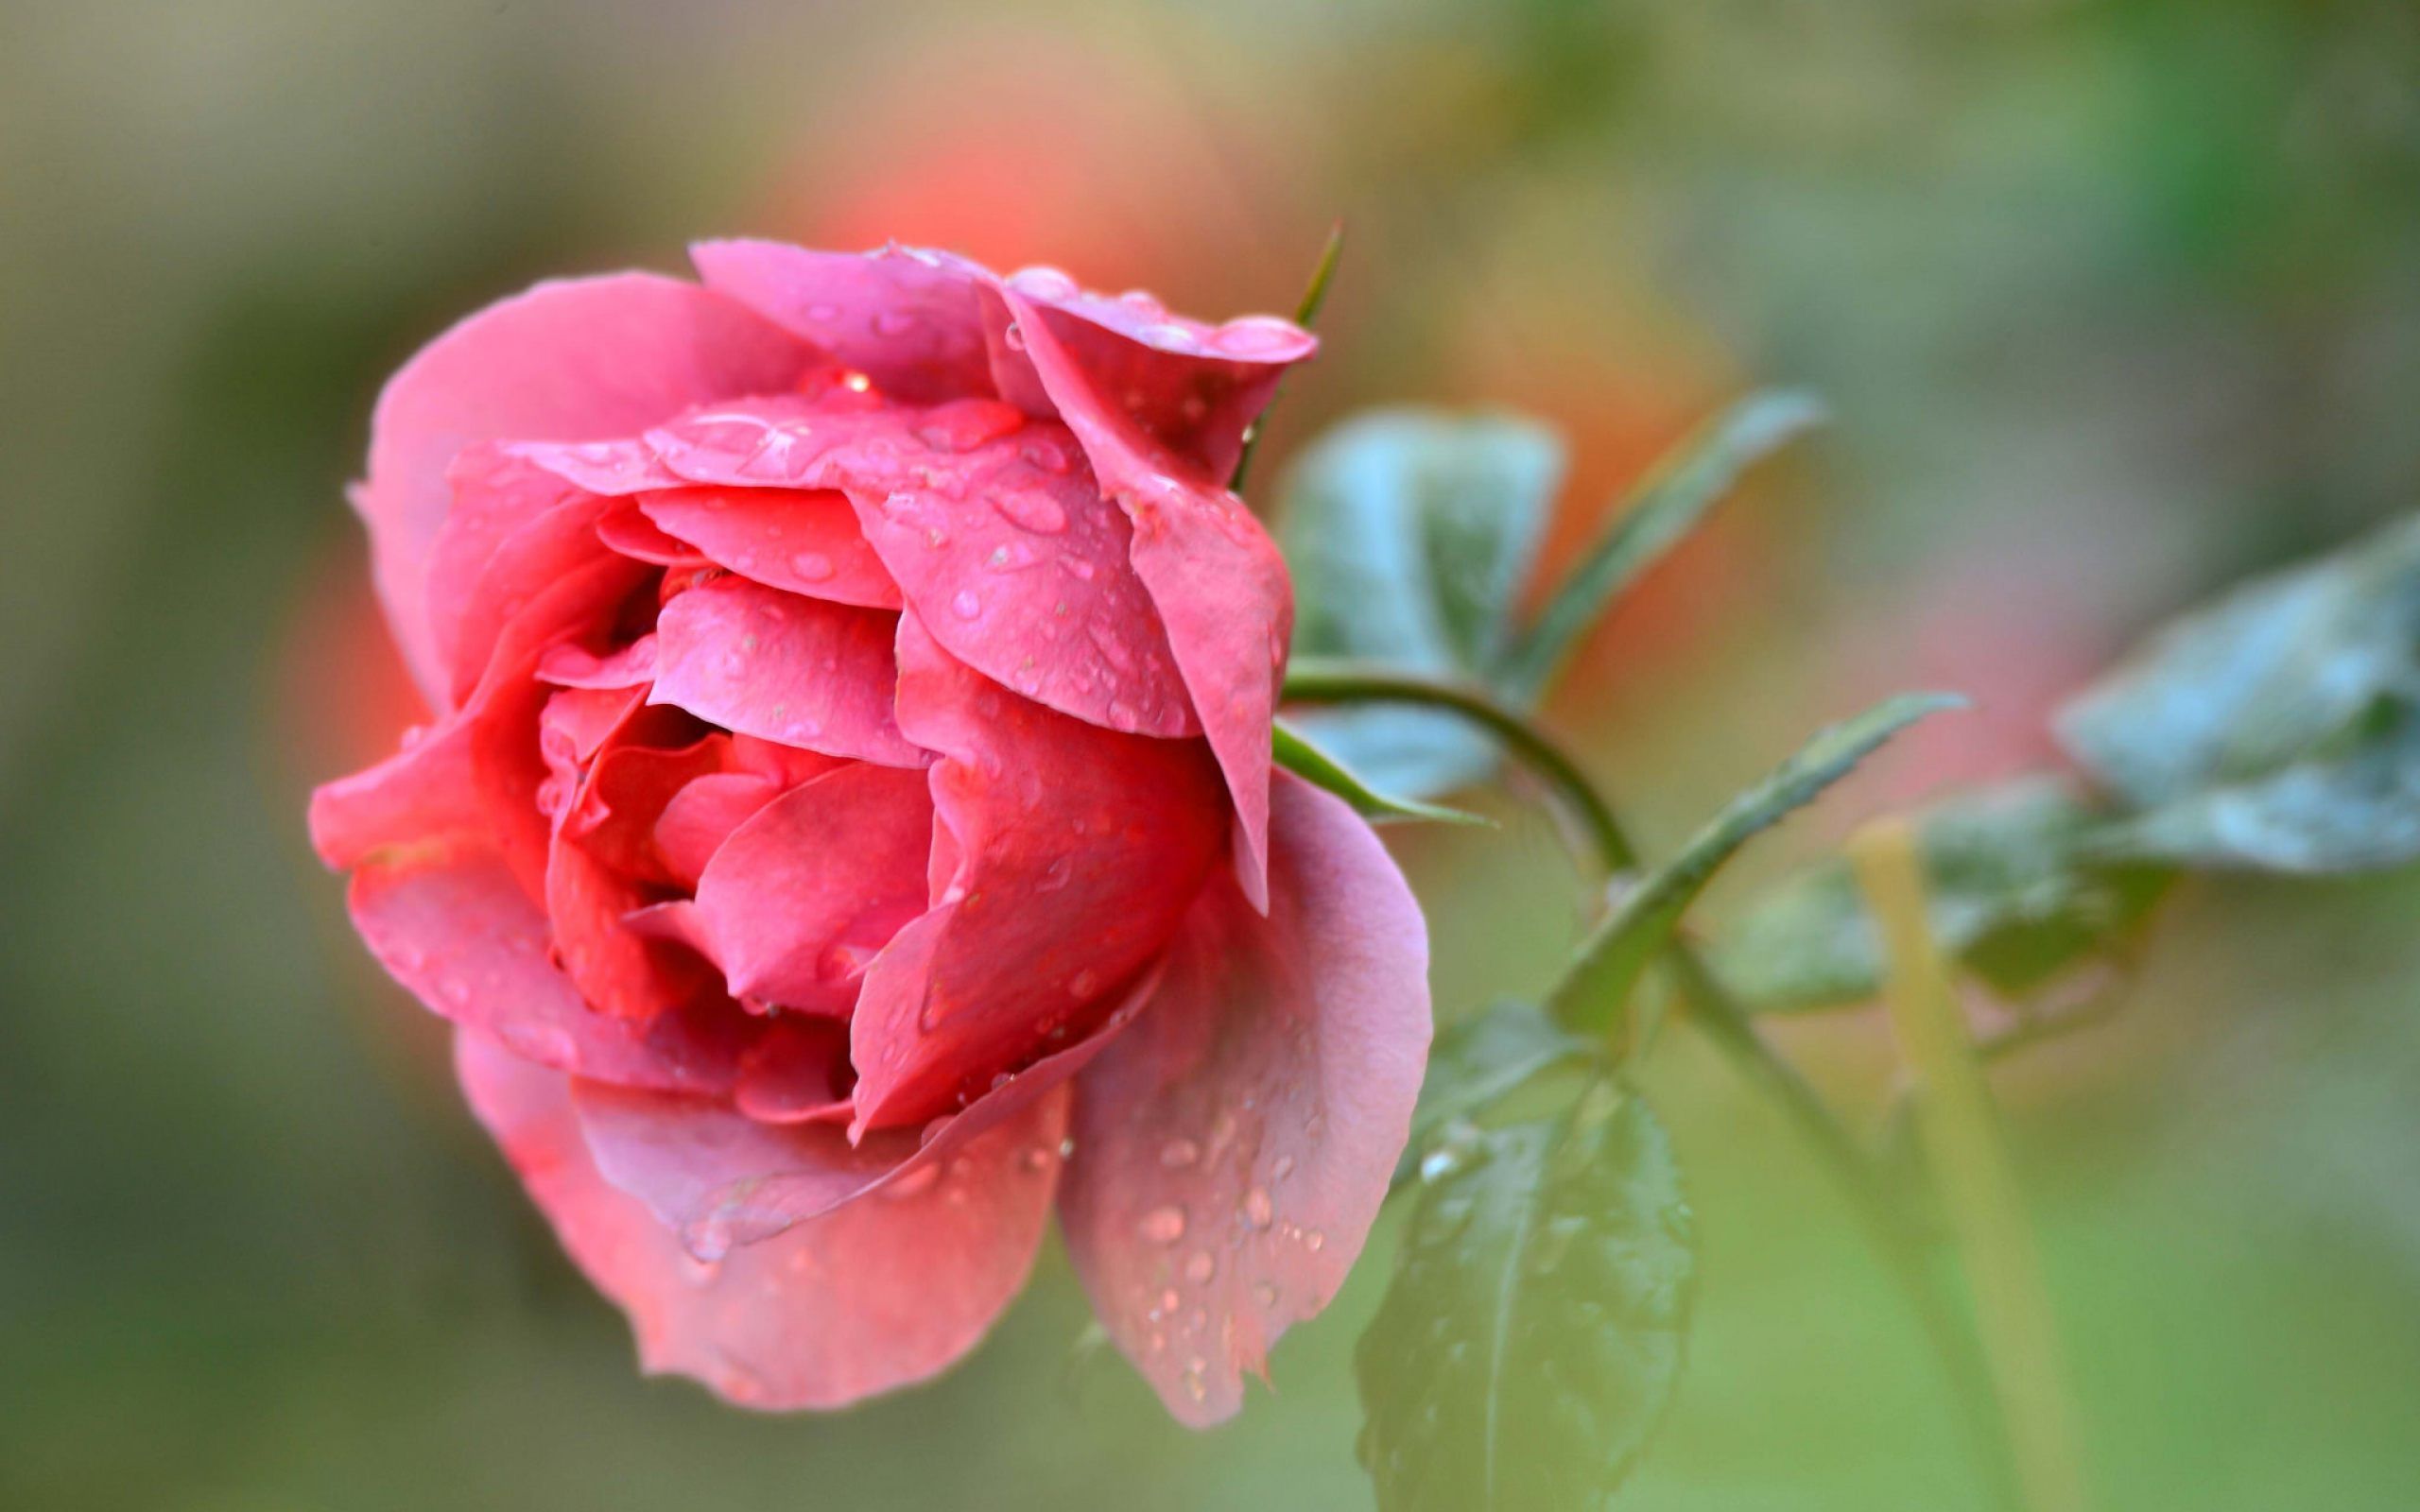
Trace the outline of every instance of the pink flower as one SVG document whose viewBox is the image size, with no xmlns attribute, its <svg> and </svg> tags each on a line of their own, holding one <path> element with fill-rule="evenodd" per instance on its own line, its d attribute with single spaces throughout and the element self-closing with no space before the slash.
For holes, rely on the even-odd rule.
<svg viewBox="0 0 2420 1512">
<path fill-rule="evenodd" d="M 1055 1199 L 1071 1255 L 1110 1333 L 1186 1423 L 1229 1417 L 1277 1335 L 1325 1304 L 1361 1246 L 1406 1135 L 1430 1031 L 1423 919 L 1377 839 L 1340 801 L 1271 767 L 1270 720 L 1292 614 L 1285 565 L 1222 480 L 1284 367 L 1312 353 L 1307 334 L 1266 317 L 1205 327 L 1139 294 L 1094 296 L 1049 268 L 1002 278 L 959 258 L 897 248 L 861 257 L 734 241 L 696 249 L 703 286 L 640 273 L 545 284 L 471 318 L 413 358 L 382 395 L 359 506 L 392 632 L 438 717 L 398 754 L 314 796 L 312 833 L 380 962 L 456 1030 L 462 1086 L 584 1271 L 631 1315 L 647 1366 L 693 1374 L 733 1400 L 773 1409 L 837 1405 L 932 1375 L 970 1349 L 1022 1283 Z"/>
</svg>

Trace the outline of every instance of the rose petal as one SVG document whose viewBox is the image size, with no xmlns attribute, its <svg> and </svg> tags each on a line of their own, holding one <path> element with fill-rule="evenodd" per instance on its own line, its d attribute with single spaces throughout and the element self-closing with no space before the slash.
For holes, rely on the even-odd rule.
<svg viewBox="0 0 2420 1512">
<path fill-rule="evenodd" d="M 991 392 L 990 371 L 975 290 L 989 274 L 977 266 L 945 253 L 891 247 L 862 254 L 818 251 L 769 241 L 729 240 L 695 244 L 689 251 L 704 285 L 739 302 L 867 375 L 885 391 L 920 404 Z"/>
<path fill-rule="evenodd" d="M 450 690 L 457 704 L 475 687 L 504 623 L 522 606 L 506 599 L 516 589 L 525 596 L 579 561 L 580 548 L 595 551 L 594 541 L 564 540 L 562 530 L 541 531 L 523 541 L 515 568 L 505 576 L 519 579 L 484 593 L 485 575 L 506 546 L 542 519 L 558 518 L 564 505 L 594 498 L 560 477 L 486 443 L 464 450 L 446 470 L 454 503 L 431 543 L 426 612 L 432 646 L 450 671 Z"/>
<path fill-rule="evenodd" d="M 1266 905 L 1268 782 L 1271 765 L 1269 733 L 1291 626 L 1292 599 L 1287 569 L 1273 543 L 1234 494 L 1188 471 L 1100 398 L 1055 335 L 1043 329 L 1032 306 L 1011 291 L 1007 299 L 1027 335 L 1028 351 L 1059 409 L 1080 439 L 1103 487 L 1133 521 L 1132 558 L 1135 572 L 1149 587 L 1198 715 L 1228 782 L 1237 822 L 1236 871 L 1246 896 L 1256 907 Z"/>
<path fill-rule="evenodd" d="M 542 284 L 464 319 L 423 349 L 387 384 L 374 411 L 368 479 L 353 495 L 372 535 L 375 578 L 396 639 L 424 693 L 438 700 L 449 682 L 425 612 L 431 549 L 453 503 L 445 470 L 462 451 L 480 442 L 522 438 L 566 442 L 633 434 L 680 409 L 725 396 L 782 390 L 813 357 L 800 342 L 736 303 L 695 285 L 658 276 L 633 273 Z"/>
<path fill-rule="evenodd" d="M 347 895 L 354 924 L 372 953 L 397 981 L 438 1015 L 492 1037 L 524 1059 L 598 1080 L 669 1091 L 717 1092 L 731 1087 L 753 1023 L 726 1005 L 666 1015 L 645 1024 L 595 1013 L 547 956 L 550 936 L 545 916 L 528 900 L 493 850 L 474 836 L 457 836 L 386 852 L 356 870 Z"/>
<path fill-rule="evenodd" d="M 1113 397 L 1122 412 L 1154 441 L 1205 475 L 1222 479 L 1234 472 L 1247 430 L 1268 404 L 1286 368 L 1315 354 L 1317 339 L 1289 321 L 1268 316 L 1247 316 L 1215 326 L 1173 314 L 1142 290 L 1111 296 L 1086 291 L 1059 269 L 1031 266 L 1003 280 L 1005 289 L 1033 308 L 1097 393 Z M 1003 368 L 1012 369 L 1027 335 L 1020 327 L 1017 337 L 994 344 L 994 362 L 1004 394 L 1020 386 L 1021 378 L 1002 375 Z M 987 304 L 1002 298 L 987 288 Z"/>
<path fill-rule="evenodd" d="M 848 1037 L 845 1025 L 836 1021 L 783 1016 L 772 1020 L 743 1059 L 733 1095 L 734 1106 L 750 1120 L 772 1124 L 821 1122 L 846 1124 L 853 1108 L 846 1092 L 855 1080 L 848 1059 Z"/>
<path fill-rule="evenodd" d="M 598 538 L 608 548 L 637 560 L 668 567 L 692 568 L 707 564 L 707 558 L 694 546 L 663 531 L 633 505 L 624 504 L 601 517 L 596 527 Z"/>
<path fill-rule="evenodd" d="M 545 882 L 546 907 L 555 949 L 566 975 L 596 1010 L 611 1017 L 643 1022 L 715 994 L 710 969 L 693 954 L 665 940 L 626 928 L 627 916 L 657 899 L 631 877 L 610 867 L 559 830 L 550 843 Z"/>
<path fill-rule="evenodd" d="M 607 1180 L 639 1199 L 700 1258 L 717 1258 L 738 1246 L 758 1244 L 881 1187 L 918 1189 L 959 1149 L 994 1130 L 1027 1120 L 1035 1103 L 1051 1099 L 1131 1022 L 1158 984 L 1156 963 L 1120 991 L 1098 1032 L 1041 1058 L 1020 1074 L 1007 1077 L 954 1116 L 938 1119 L 922 1128 L 875 1131 L 854 1143 L 831 1123 L 758 1119 L 726 1102 L 579 1084 L 576 1099 L 586 1141 Z"/>
<path fill-rule="evenodd" d="M 900 767 L 921 767 L 927 758 L 900 734 L 890 705 L 895 671 L 891 649 L 896 615 L 798 596 L 728 576 L 681 593 L 664 607 L 657 625 L 659 671 L 650 699 L 678 706 L 726 729 L 812 750 Z"/>
<path fill-rule="evenodd" d="M 942 652 L 911 611 L 901 624 L 899 718 L 919 743 L 943 754 L 929 777 L 937 815 L 959 861 L 933 911 L 905 928 L 868 971 L 852 1028 L 859 1129 L 920 1122 L 954 1108 L 1040 1052 L 1087 1034 L 1110 1000 L 1105 996 L 1161 950 L 1218 858 L 1226 819 L 1216 773 L 1201 745 L 1120 735 L 1081 723 L 1010 694 Z"/>
<path fill-rule="evenodd" d="M 737 827 L 781 794 L 782 788 L 774 780 L 750 772 L 720 772 L 698 778 L 673 795 L 656 822 L 654 838 L 657 852 L 680 887 L 693 891 L 713 855 Z"/>
<path fill-rule="evenodd" d="M 1228 1418 L 1240 1406 L 1242 1373 L 1263 1371 L 1267 1349 L 1290 1323 L 1312 1316 L 1328 1302 L 1362 1246 L 1406 1139 L 1431 1032 L 1425 927 L 1417 904 L 1374 833 L 1340 800 L 1286 774 L 1273 789 L 1270 907 L 1263 919 L 1224 878 L 1212 883 L 1170 953 L 1166 982 L 1133 1026 L 1077 1079 L 1074 1157 L 1060 1202 L 1070 1253 L 1105 1327 L 1179 1419 L 1198 1427 Z"/>
<path fill-rule="evenodd" d="M 925 870 L 934 812 L 924 774 L 855 763 L 816 779 L 768 804 L 735 830 L 704 868 L 696 891 L 695 919 L 735 996 L 812 1012 L 845 1013 L 856 998 L 863 964 L 926 904 Z"/>
<path fill-rule="evenodd" d="M 727 771 L 729 736 L 717 732 L 680 747 L 667 748 L 652 744 L 614 743 L 600 753 L 578 799 L 563 818 L 563 834 L 612 869 L 658 885 L 684 885 L 657 848 L 661 819 L 673 799 L 700 778 Z"/>
<path fill-rule="evenodd" d="M 838 492 L 745 488 L 692 488 L 640 494 L 638 506 L 647 518 L 680 541 L 690 542 L 710 559 L 754 581 L 798 594 L 865 607 L 896 610 L 903 606 L 899 589 L 872 549 L 847 499 Z"/>
<path fill-rule="evenodd" d="M 1071 434 L 1054 422 L 1030 423 L 996 401 L 971 401 L 923 410 L 869 400 L 838 412 L 798 398 L 730 403 L 675 421 L 648 433 L 668 467 L 703 484 L 838 489 L 855 505 L 865 538 L 935 639 L 961 661 L 1045 705 L 1105 728 L 1183 738 L 1201 731 L 1156 610 L 1130 562 L 1132 528 L 1123 513 L 1100 499 Z"/>
<path fill-rule="evenodd" d="M 539 658 L 534 674 L 539 679 L 560 687 L 589 690 L 622 690 L 647 686 L 652 682 L 655 669 L 656 640 L 650 632 L 602 656 L 572 643 L 550 646 Z"/>
<path fill-rule="evenodd" d="M 547 646 L 606 611 L 636 583 L 636 565 L 606 559 L 577 570 L 537 596 L 508 627 L 489 674 L 468 701 L 386 762 L 320 787 L 313 793 L 309 822 L 315 847 L 330 868 L 349 868 L 381 847 L 409 843 L 463 830 L 484 830 L 509 854 L 534 897 L 541 894 L 547 830 L 536 808 L 536 795 L 549 774 L 533 730 L 551 690 L 531 680 L 537 662 Z"/>
<path fill-rule="evenodd" d="M 467 1097 L 553 1225 L 573 1260 L 631 1318 L 645 1369 L 690 1374 L 731 1401 L 764 1409 L 829 1408 L 933 1376 L 970 1350 L 1022 1284 L 1040 1243 L 1055 1175 L 1064 1099 L 1037 1102 L 1020 1122 L 965 1148 L 926 1185 L 856 1204 L 710 1265 L 690 1259 L 638 1202 L 602 1181 L 585 1148 L 562 1076 L 528 1066 L 470 1033 L 457 1039 L 458 1068 Z"/>
</svg>

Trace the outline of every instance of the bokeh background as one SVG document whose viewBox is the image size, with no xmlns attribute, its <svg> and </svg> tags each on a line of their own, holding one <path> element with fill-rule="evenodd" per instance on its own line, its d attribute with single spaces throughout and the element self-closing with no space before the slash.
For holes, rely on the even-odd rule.
<svg viewBox="0 0 2420 1512">
<path fill-rule="evenodd" d="M 451 1091 L 437 1026 L 367 965 L 302 838 L 306 786 L 381 753 L 414 713 L 368 611 L 360 538 L 341 501 L 383 374 L 457 314 L 548 273 L 678 263 L 689 235 L 757 232 L 851 247 L 896 236 L 1154 289 L 1205 317 L 1290 306 L 1332 217 L 1351 228 L 1322 360 L 1288 388 L 1259 484 L 1328 419 L 1381 400 L 1510 404 L 1553 421 L 1576 459 L 1552 557 L 1574 550 L 1645 461 L 1726 396 L 1773 381 L 1820 390 L 1838 422 L 1756 485 L 1614 620 L 1553 710 L 1652 836 L 1666 840 L 1823 719 L 1907 684 L 1968 690 L 1982 711 L 1919 734 L 1747 861 L 1711 915 L 1867 814 L 2051 759 L 2045 713 L 2139 629 L 2223 582 L 2420 505 L 2420 11 L 2402 0 L 1635 0 L 890 4 L 754 0 L 0 1 L 0 1505 L 28 1508 L 1357 1507 L 1349 1347 L 1383 1286 L 1387 1233 L 1330 1314 L 1277 1351 L 1278 1392 L 1210 1435 L 1176 1430 L 1115 1359 L 1077 1348 L 1085 1310 L 1056 1251 L 991 1342 L 943 1383 L 831 1418 L 757 1418 L 634 1371 L 621 1321 L 573 1275 Z M 2168 910 L 2118 1018 L 1999 1073 L 2064 1321 L 2095 1484 L 2108 1508 L 2408 1508 L 2420 1487 L 2420 878 L 2193 886 Z M 1689 1172 L 1705 1244 L 1692 1371 L 1625 1504 L 1647 1509 L 1965 1508 L 1975 1500 L 1935 1376 L 1813 1165 L 1684 1038 L 1648 1074 Z M 1434 919 L 1442 1008 L 1544 980 L 1576 914 L 1552 833 L 1509 803 L 1502 832 L 1396 839 Z M 1791 1026 L 1789 1048 L 1866 1118 L 1892 1091 L 1889 1044 L 1871 1013 Z"/>
</svg>

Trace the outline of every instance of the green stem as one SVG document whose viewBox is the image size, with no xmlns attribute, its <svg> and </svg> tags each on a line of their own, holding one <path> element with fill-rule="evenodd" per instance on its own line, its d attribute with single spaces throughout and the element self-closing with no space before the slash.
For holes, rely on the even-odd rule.
<svg viewBox="0 0 2420 1512">
<path fill-rule="evenodd" d="M 1841 1122 L 1809 1084 L 1765 1041 L 1742 1008 L 1685 940 L 1675 938 L 1665 953 L 1691 1020 L 1740 1075 L 1781 1111 L 1846 1199 L 1866 1238 L 1913 1314 L 1950 1386 L 1974 1454 L 1987 1469 L 1996 1505 L 2015 1506 L 2014 1466 L 1994 1403 L 1989 1372 L 1972 1334 L 1942 1290 L 1927 1261 L 1924 1240 Z M 1616 812 L 1574 759 L 1522 713 L 1476 686 L 1426 675 L 1340 661 L 1302 659 L 1288 669 L 1281 696 L 1285 702 L 1329 704 L 1364 701 L 1407 703 L 1452 712 L 1488 730 L 1552 788 L 1582 824 L 1602 867 L 1612 874 L 1635 869 L 1641 857 Z"/>
<path fill-rule="evenodd" d="M 1490 730 L 1552 788 L 1587 833 L 1588 840 L 1610 872 L 1634 869 L 1639 861 L 1618 820 L 1577 763 L 1526 716 L 1476 686 L 1444 679 L 1341 661 L 1303 658 L 1288 666 L 1281 696 L 1288 703 L 1399 702 L 1449 710 Z"/>
</svg>

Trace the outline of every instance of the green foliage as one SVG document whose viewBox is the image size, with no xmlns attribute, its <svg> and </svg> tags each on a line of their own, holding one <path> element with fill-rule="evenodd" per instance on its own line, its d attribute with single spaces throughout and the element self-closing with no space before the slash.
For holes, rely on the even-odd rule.
<svg viewBox="0 0 2420 1512">
<path fill-rule="evenodd" d="M 1926 872 L 1931 934 L 1966 967 L 2005 997 L 2019 998 L 2036 992 L 2135 930 L 2171 877 L 2164 868 L 2099 865 L 2086 853 L 2107 832 L 2107 822 L 2068 781 L 2045 774 L 1966 794 L 1927 809 L 1913 818 Z M 1786 879 L 1723 935 L 1714 963 L 1726 987 L 1763 1012 L 1805 1010 L 1869 1001 L 1880 991 L 1882 974 L 1879 935 L 1845 862 L 1834 857 Z"/>
<path fill-rule="evenodd" d="M 1679 542 L 1733 487 L 1751 465 L 1823 421 L 1824 407 L 1809 396 L 1785 390 L 1751 395 L 1681 444 L 1616 511 L 1612 526 L 1564 582 L 1502 671 L 1505 689 L 1522 702 L 1536 700 L 1617 597 Z"/>
<path fill-rule="evenodd" d="M 1461 1019 L 1441 1031 L 1432 1046 L 1407 1147 L 1394 1177 L 1398 1183 L 1408 1178 L 1427 1156 L 1433 1139 L 1446 1126 L 1478 1114 L 1545 1070 L 1596 1054 L 1597 1046 L 1564 1030 L 1534 1004 L 1510 999 Z"/>
<path fill-rule="evenodd" d="M 2328 557 L 2248 585 L 2172 625 L 2062 713 L 2060 733 L 2077 759 L 2128 811 L 2105 837 L 2104 854 L 2203 867 L 2320 873 L 2372 869 L 2420 859 L 2420 534 L 2417 521 L 2406 521 Z"/>
<path fill-rule="evenodd" d="M 1397 669 L 1461 678 L 1483 678 L 1511 641 L 1513 600 L 1531 565 L 1564 467 L 1563 448 L 1546 429 L 1517 418 L 1404 409 L 1368 413 L 1331 431 L 1299 459 L 1288 479 L 1279 537 L 1296 583 L 1296 655 L 1358 658 Z M 1449 715 L 1413 709 L 1374 708 L 1306 714 L 1301 727 L 1344 762 L 1390 791 L 1420 799 L 1469 784 L 1491 770 L 1495 753 L 1487 741 Z"/>
<path fill-rule="evenodd" d="M 1374 1480 L 1381 1512 L 1563 1512 L 1602 1505 L 1625 1478 L 1671 1399 L 1681 1369 L 1694 1264 L 1692 1227 L 1668 1138 L 1645 1103 L 1612 1078 L 1593 1083 L 1562 1120 L 1525 1123 L 1473 1137 L 1452 1163 L 1433 1162 L 1411 1217 L 1390 1292 L 1355 1354 L 1366 1419 L 1357 1449 Z"/>
<path fill-rule="evenodd" d="M 1478 684 L 1520 707 L 1536 702 L 1581 641 L 1622 593 L 1692 529 L 1746 468 L 1821 419 L 1821 407 L 1800 394 L 1772 393 L 1749 397 L 1669 455 L 1616 511 L 1614 524 L 1556 592 L 1532 627 L 1515 624 L 1516 600 L 1531 569 L 1564 468 L 1561 443 L 1536 423 L 1507 415 L 1463 415 L 1412 408 L 1370 412 L 1331 431 L 1302 456 L 1288 481 L 1279 535 L 1297 587 L 1296 655 L 1352 660 Z M 1450 716 L 1411 708 L 1322 711 L 1304 726 L 1347 764 L 1392 792 L 1422 799 L 1481 780 L 1494 768 L 1493 746 Z"/>
<path fill-rule="evenodd" d="M 1443 806 L 1393 798 L 1370 788 L 1359 777 L 1285 721 L 1279 720 L 1272 723 L 1272 753 L 1277 765 L 1344 799 L 1356 812 L 1376 823 L 1399 820 L 1423 820 L 1485 826 L 1489 821 L 1479 816 Z"/>
<path fill-rule="evenodd" d="M 1632 885 L 1582 948 L 1579 958 L 1548 1002 L 1548 1008 L 1562 1023 L 1590 1033 L 1617 1023 L 1634 986 L 1651 960 L 1662 950 L 1684 913 L 1717 871 L 1748 840 L 1816 797 L 1897 732 L 1933 713 L 1962 706 L 1962 699 L 1945 695 L 1920 694 L 1893 696 L 1857 716 L 1821 731 L 1766 779 L 1735 798 L 1674 856 Z"/>
</svg>

